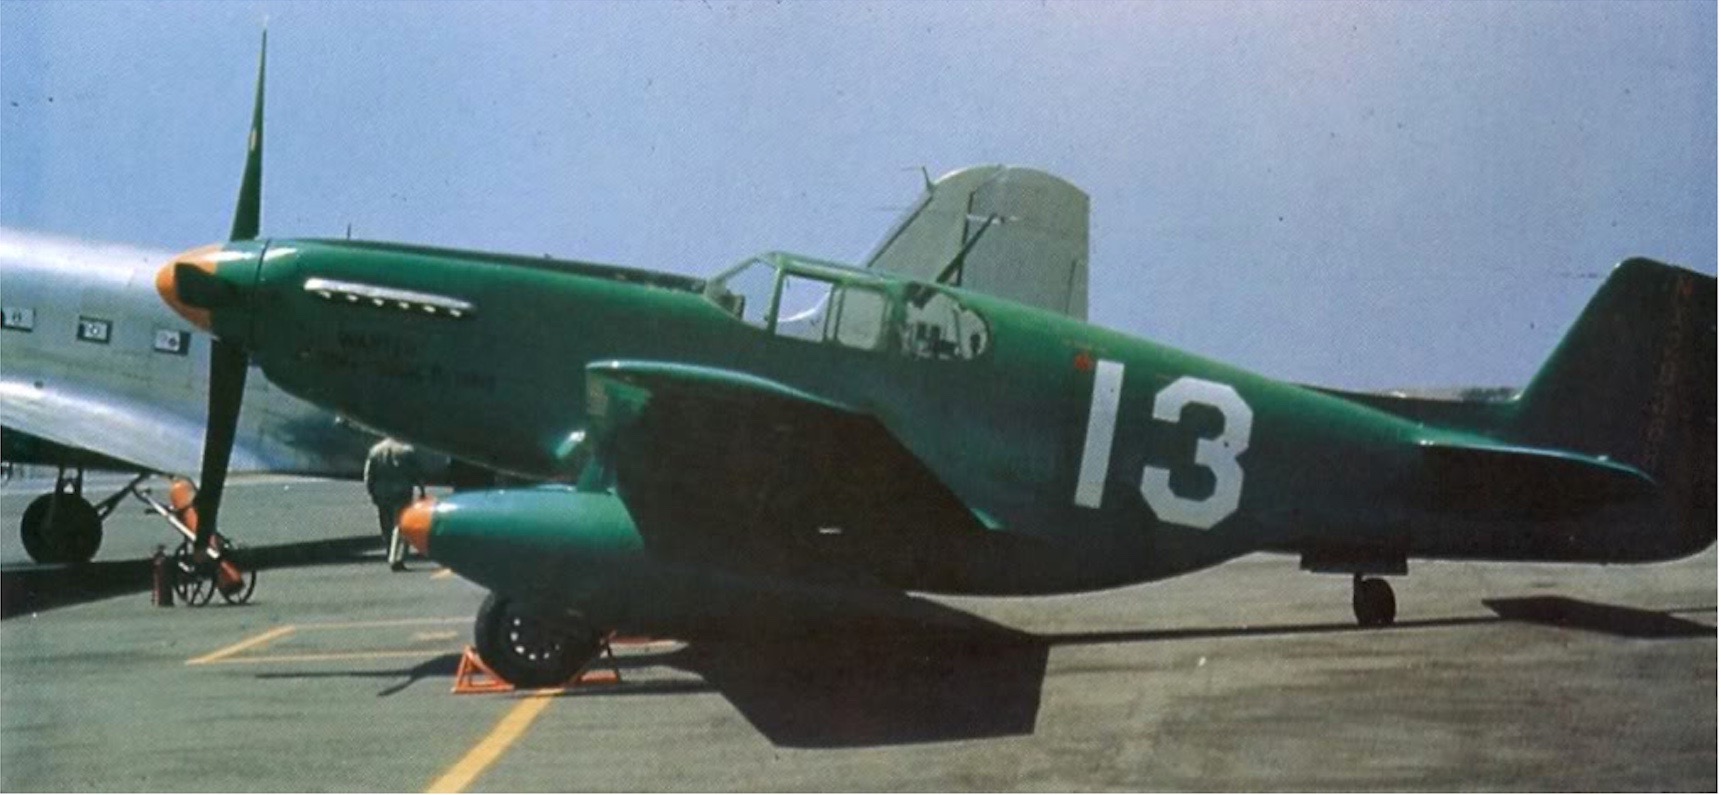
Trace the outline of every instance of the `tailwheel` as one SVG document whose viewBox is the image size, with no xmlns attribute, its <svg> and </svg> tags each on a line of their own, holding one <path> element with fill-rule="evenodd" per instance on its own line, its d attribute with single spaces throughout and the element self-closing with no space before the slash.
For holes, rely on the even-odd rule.
<svg viewBox="0 0 1721 795">
<path fill-rule="evenodd" d="M 1353 609 L 1359 625 L 1367 627 L 1389 625 L 1393 623 L 1396 613 L 1396 602 L 1393 590 L 1388 582 L 1379 578 L 1366 578 L 1359 574 L 1353 578 Z"/>
<path fill-rule="evenodd" d="M 174 592 L 180 601 L 189 606 L 201 606 L 208 603 L 216 591 L 217 563 L 209 560 L 197 560 L 190 540 L 180 542 L 173 555 L 174 571 Z"/>
<path fill-rule="evenodd" d="M 32 560 L 46 564 L 72 564 L 89 562 L 100 546 L 103 537 L 101 516 L 95 508 L 78 493 L 57 490 L 34 498 L 26 508 L 20 524 L 21 538 L 26 552 Z"/>
<path fill-rule="evenodd" d="M 519 688 L 553 687 L 567 683 L 601 652 L 602 636 L 594 629 L 565 621 L 548 621 L 512 598 L 489 594 L 478 612 L 474 630 L 475 646 L 481 658 L 499 677 Z"/>
</svg>

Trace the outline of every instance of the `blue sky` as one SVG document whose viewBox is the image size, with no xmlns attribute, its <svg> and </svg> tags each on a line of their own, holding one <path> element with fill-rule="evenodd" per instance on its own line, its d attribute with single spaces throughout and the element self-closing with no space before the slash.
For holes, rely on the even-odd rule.
<svg viewBox="0 0 1721 795">
<path fill-rule="evenodd" d="M 1637 253 L 1716 272 L 1716 8 L 1713 3 L 732 4 L 728 2 L 652 4 L 6 3 L 0 6 L 0 223 L 180 250 L 224 236 L 238 184 L 260 25 L 267 16 L 271 36 L 263 228 L 266 235 L 354 236 L 563 256 L 705 275 L 756 250 L 780 248 L 847 261 L 860 259 L 919 190 L 919 166 L 937 173 L 984 161 L 1034 165 L 1071 179 L 1092 195 L 1092 320 L 1282 378 L 1353 387 L 1523 383 L 1550 350 L 1613 262 Z"/>
</svg>

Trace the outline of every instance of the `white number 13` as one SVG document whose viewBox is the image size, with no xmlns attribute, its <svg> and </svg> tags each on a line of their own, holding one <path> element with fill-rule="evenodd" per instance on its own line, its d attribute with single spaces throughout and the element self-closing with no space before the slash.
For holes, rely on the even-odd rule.
<svg viewBox="0 0 1721 795">
<path fill-rule="evenodd" d="M 1187 376 L 1173 382 L 1155 395 L 1153 419 L 1173 423 L 1180 422 L 1185 406 L 1204 405 L 1219 411 L 1224 422 L 1216 438 L 1197 438 L 1193 462 L 1211 471 L 1214 477 L 1213 493 L 1201 498 L 1184 497 L 1172 491 L 1170 469 L 1144 465 L 1139 488 L 1142 497 L 1163 521 L 1199 529 L 1210 529 L 1236 511 L 1241 497 L 1244 473 L 1237 459 L 1247 449 L 1252 429 L 1253 411 L 1235 390 L 1227 385 Z M 1099 508 L 1114 435 L 1124 367 L 1121 363 L 1101 361 L 1096 369 L 1095 387 L 1075 497 L 1076 505 Z"/>
</svg>

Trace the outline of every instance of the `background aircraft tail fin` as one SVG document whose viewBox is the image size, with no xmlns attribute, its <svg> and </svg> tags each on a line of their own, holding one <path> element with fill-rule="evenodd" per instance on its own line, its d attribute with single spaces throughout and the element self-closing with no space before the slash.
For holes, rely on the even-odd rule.
<svg viewBox="0 0 1721 795">
<path fill-rule="evenodd" d="M 1089 197 L 1073 184 L 1050 173 L 1018 166 L 984 165 L 953 171 L 928 184 L 927 190 L 866 259 L 866 267 L 932 282 L 971 242 L 973 247 L 963 257 L 961 287 L 1087 320 L 1089 217 Z M 975 241 L 990 219 L 995 224 Z"/>
<path fill-rule="evenodd" d="M 1648 473 L 1665 489 L 1679 518 L 1681 541 L 1695 551 L 1713 542 L 1716 536 L 1716 489 L 1717 279 L 1646 259 L 1631 259 L 1618 265 L 1519 398 L 1512 424 L 1515 437 L 1525 443 L 1565 449 L 1608 458 Z"/>
</svg>

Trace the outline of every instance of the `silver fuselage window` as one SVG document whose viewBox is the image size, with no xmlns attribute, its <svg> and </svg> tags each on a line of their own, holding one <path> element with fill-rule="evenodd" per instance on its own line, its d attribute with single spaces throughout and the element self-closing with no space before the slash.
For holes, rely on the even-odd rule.
<svg viewBox="0 0 1721 795">
<path fill-rule="evenodd" d="M 154 334 L 153 349 L 158 352 L 177 355 L 186 355 L 190 347 L 190 336 L 189 332 L 174 329 L 156 328 Z"/>
<path fill-rule="evenodd" d="M 3 310 L 3 328 L 10 330 L 15 330 L 27 332 L 33 331 L 35 324 L 35 310 L 30 307 L 6 306 Z"/>
<path fill-rule="evenodd" d="M 112 325 L 110 320 L 88 316 L 79 316 L 77 325 L 76 334 L 77 339 L 82 341 L 103 344 L 107 344 L 111 342 Z"/>
</svg>

